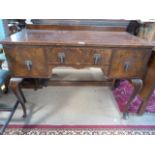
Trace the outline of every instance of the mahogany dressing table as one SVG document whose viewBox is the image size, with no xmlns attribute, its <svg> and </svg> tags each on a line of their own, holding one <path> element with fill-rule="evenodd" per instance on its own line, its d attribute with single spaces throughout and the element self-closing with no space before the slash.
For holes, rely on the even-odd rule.
<svg viewBox="0 0 155 155">
<path fill-rule="evenodd" d="M 49 80 L 52 75 L 52 69 L 58 66 L 73 67 L 77 69 L 87 67 L 96 67 L 101 68 L 104 73 L 106 80 L 111 80 L 113 84 L 118 79 L 128 79 L 135 85 L 135 89 L 126 106 L 123 116 L 126 118 L 128 114 L 128 108 L 135 96 L 139 92 L 142 87 L 143 83 L 142 79 L 145 74 L 147 68 L 147 64 L 150 57 L 153 45 L 150 43 L 142 39 L 132 35 L 124 31 L 99 31 L 83 29 L 84 30 L 79 30 L 75 28 L 70 29 L 62 28 L 64 29 L 58 28 L 49 30 L 48 28 L 43 30 L 41 29 L 23 29 L 22 31 L 12 35 L 1 42 L 3 46 L 8 62 L 12 77 L 17 77 L 26 79 L 29 78 L 45 79 Z M 24 116 L 26 116 L 26 109 L 25 104 L 26 100 L 18 84 L 20 80 L 18 81 L 10 82 L 10 86 L 20 102 L 23 108 L 24 112 Z"/>
</svg>

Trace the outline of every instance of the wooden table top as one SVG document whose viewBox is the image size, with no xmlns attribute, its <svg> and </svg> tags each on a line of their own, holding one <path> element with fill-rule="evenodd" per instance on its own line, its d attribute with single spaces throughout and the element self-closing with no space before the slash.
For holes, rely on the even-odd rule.
<svg viewBox="0 0 155 155">
<path fill-rule="evenodd" d="M 79 46 L 86 46 L 84 45 L 91 46 L 95 46 L 114 47 L 141 47 L 145 48 L 152 47 L 154 46 L 149 42 L 145 40 L 130 34 L 127 32 L 121 32 L 101 31 L 90 31 L 70 30 L 28 30 L 24 29 L 20 32 L 18 32 L 3 40 L 0 43 L 4 44 L 8 44 L 35 45 L 60 45 Z"/>
</svg>

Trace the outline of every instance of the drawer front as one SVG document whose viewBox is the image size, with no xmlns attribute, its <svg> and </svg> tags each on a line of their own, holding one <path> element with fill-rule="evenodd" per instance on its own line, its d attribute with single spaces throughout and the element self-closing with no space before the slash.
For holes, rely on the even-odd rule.
<svg viewBox="0 0 155 155">
<path fill-rule="evenodd" d="M 56 65 L 78 65 L 82 63 L 81 56 L 82 58 L 82 50 L 79 48 L 64 48 L 54 47 L 52 48 L 48 48 L 47 52 L 48 62 L 49 64 Z"/>
<path fill-rule="evenodd" d="M 44 49 L 40 47 L 36 47 L 14 46 L 12 47 L 4 47 L 5 52 L 7 57 L 10 69 L 13 75 L 13 76 L 20 77 L 47 77 L 48 73 L 48 71 L 46 63 Z"/>
<path fill-rule="evenodd" d="M 112 64 L 110 71 L 110 77 L 121 78 L 123 78 L 128 77 L 126 78 L 133 77 L 141 77 L 145 72 L 146 67 L 150 54 L 150 52 L 149 51 L 144 49 L 144 50 L 133 49 L 129 50 L 123 49 L 125 50 L 117 50 L 113 53 Z"/>
<path fill-rule="evenodd" d="M 112 50 L 107 48 L 97 48 L 99 49 L 93 48 L 90 48 L 83 50 L 83 57 L 82 55 L 83 64 L 88 64 L 93 66 L 97 66 L 110 65 L 110 61 L 112 53 Z"/>
<path fill-rule="evenodd" d="M 112 52 L 110 49 L 104 49 L 86 48 L 49 48 L 47 53 L 48 57 L 48 62 L 53 65 L 84 65 L 97 66 L 108 65 L 110 64 L 110 60 Z"/>
</svg>

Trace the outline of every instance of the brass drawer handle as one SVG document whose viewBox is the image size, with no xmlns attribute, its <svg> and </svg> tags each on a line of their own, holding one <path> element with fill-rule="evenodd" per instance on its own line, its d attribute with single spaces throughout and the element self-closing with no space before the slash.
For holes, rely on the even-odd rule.
<svg viewBox="0 0 155 155">
<path fill-rule="evenodd" d="M 30 71 L 32 68 L 32 61 L 30 60 L 25 60 L 25 64 L 28 70 Z"/>
<path fill-rule="evenodd" d="M 60 63 L 63 64 L 65 61 L 65 53 L 61 52 L 59 53 L 58 54 L 58 58 L 60 59 Z"/>
<path fill-rule="evenodd" d="M 127 72 L 128 71 L 130 67 L 130 63 L 128 62 L 127 61 L 124 65 L 124 71 Z"/>
<path fill-rule="evenodd" d="M 98 64 L 101 60 L 101 54 L 94 54 L 94 64 Z"/>
</svg>

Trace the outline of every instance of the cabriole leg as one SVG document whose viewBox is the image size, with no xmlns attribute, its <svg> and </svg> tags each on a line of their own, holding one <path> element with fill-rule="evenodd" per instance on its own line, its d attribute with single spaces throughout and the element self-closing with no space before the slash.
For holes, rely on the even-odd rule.
<svg viewBox="0 0 155 155">
<path fill-rule="evenodd" d="M 134 87 L 134 90 L 126 105 L 125 108 L 123 115 L 123 118 L 126 119 L 128 118 L 128 113 L 129 107 L 136 96 L 138 93 L 139 95 L 139 93 L 141 90 L 143 86 L 143 81 L 140 79 L 135 79 L 131 80 L 131 81 Z"/>
<path fill-rule="evenodd" d="M 26 109 L 26 108 L 25 104 L 26 100 L 22 91 L 20 85 L 23 79 L 21 78 L 11 78 L 10 82 L 10 86 L 13 92 L 17 98 L 17 99 L 20 103 L 22 107 L 23 111 L 23 117 L 25 118 L 27 114 Z"/>
</svg>

